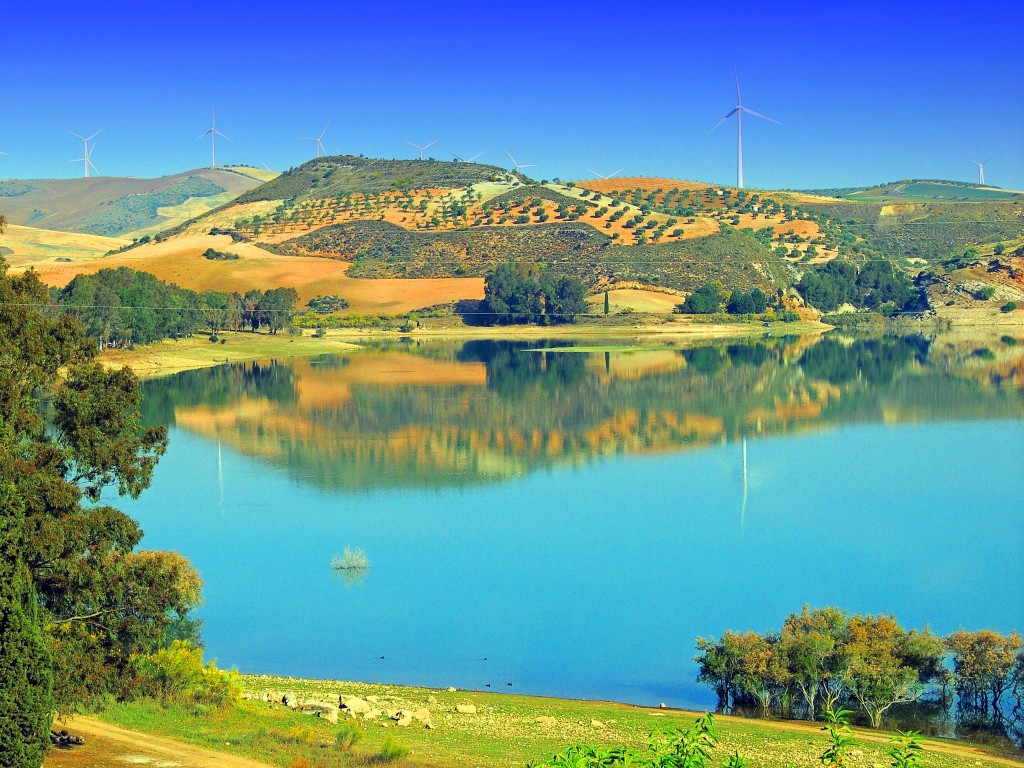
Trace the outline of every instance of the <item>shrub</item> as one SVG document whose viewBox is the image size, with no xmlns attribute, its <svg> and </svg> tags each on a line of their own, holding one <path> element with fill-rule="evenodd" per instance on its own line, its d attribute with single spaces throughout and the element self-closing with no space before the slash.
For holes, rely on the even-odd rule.
<svg viewBox="0 0 1024 768">
<path fill-rule="evenodd" d="M 370 567 L 370 563 L 362 547 L 354 550 L 346 546 L 342 555 L 333 557 L 331 564 L 335 570 L 364 570 Z"/>
<path fill-rule="evenodd" d="M 1009 301 L 1000 308 L 1002 313 L 1009 313 L 1017 309 L 1018 305 L 1016 301 Z"/>
<path fill-rule="evenodd" d="M 341 723 L 336 734 L 336 742 L 339 749 L 344 752 L 349 752 L 361 739 L 364 734 L 363 730 L 356 721 L 348 720 Z"/>
<path fill-rule="evenodd" d="M 995 293 L 995 287 L 987 285 L 976 291 L 974 295 L 979 300 L 986 301 L 992 298 Z"/>
<path fill-rule="evenodd" d="M 241 678 L 236 670 L 219 670 L 213 661 L 203 665 L 203 650 L 183 641 L 175 640 L 171 645 L 152 654 L 133 657 L 137 671 L 137 689 L 144 695 L 158 698 L 165 704 L 180 703 L 226 706 L 240 701 L 242 690 Z"/>
<path fill-rule="evenodd" d="M 368 758 L 368 762 L 372 764 L 390 764 L 405 757 L 409 754 L 409 750 L 391 737 L 389 735 L 383 743 L 379 751 Z"/>
</svg>

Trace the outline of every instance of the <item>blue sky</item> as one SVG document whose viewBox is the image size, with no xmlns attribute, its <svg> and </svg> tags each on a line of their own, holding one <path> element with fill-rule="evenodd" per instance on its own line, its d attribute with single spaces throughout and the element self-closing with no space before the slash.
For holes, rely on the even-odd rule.
<svg viewBox="0 0 1024 768">
<path fill-rule="evenodd" d="M 509 166 L 506 148 L 538 178 L 585 178 L 595 171 L 735 183 L 735 122 L 706 134 L 735 103 L 733 67 L 739 72 L 745 105 L 783 123 L 744 120 L 745 177 L 747 187 L 804 188 L 865 185 L 902 178 L 978 179 L 972 160 L 987 160 L 986 181 L 1005 188 L 1024 189 L 1024 15 L 1016 2 L 932 3 L 920 10 L 899 2 L 815 3 L 690 1 L 682 3 L 566 2 L 469 3 L 458 0 L 442 4 L 397 2 L 341 9 L 324 3 L 22 3 L 5 10 L 1 53 L 4 108 L 0 115 L 0 178 L 74 177 L 81 174 L 81 145 L 66 129 L 87 135 L 103 128 L 91 159 L 104 175 L 154 176 L 209 165 L 209 142 L 193 140 L 210 125 L 210 108 L 216 104 L 218 127 L 234 141 L 218 143 L 218 161 L 287 169 L 313 156 L 313 143 L 298 141 L 330 124 L 324 140 L 329 151 L 380 157 L 416 157 L 404 138 L 420 144 L 439 139 L 427 154 L 442 159 L 485 151 L 480 161 Z"/>
</svg>

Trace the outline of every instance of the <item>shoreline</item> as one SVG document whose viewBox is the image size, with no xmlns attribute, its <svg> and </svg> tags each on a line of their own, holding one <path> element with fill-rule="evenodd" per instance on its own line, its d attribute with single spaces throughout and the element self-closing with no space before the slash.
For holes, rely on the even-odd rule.
<svg viewBox="0 0 1024 768">
<path fill-rule="evenodd" d="M 773 323 L 766 327 L 763 322 L 707 323 L 676 321 L 625 325 L 501 326 L 422 327 L 407 331 L 368 328 L 330 329 L 321 339 L 304 332 L 301 336 L 230 331 L 219 334 L 227 343 L 210 342 L 206 336 L 198 335 L 180 339 L 168 339 L 130 349 L 104 349 L 99 356 L 99 362 L 108 368 L 130 366 L 140 379 L 148 379 L 235 362 L 244 362 L 282 357 L 312 357 L 317 355 L 361 350 L 367 342 L 398 339 L 467 340 L 615 339 L 632 338 L 639 343 L 665 341 L 688 343 L 760 337 L 766 335 L 818 335 L 832 330 L 832 326 L 818 322 Z"/>
</svg>

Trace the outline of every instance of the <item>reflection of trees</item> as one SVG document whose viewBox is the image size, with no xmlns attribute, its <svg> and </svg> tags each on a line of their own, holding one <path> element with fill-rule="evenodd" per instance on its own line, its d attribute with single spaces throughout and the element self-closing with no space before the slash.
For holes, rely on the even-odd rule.
<svg viewBox="0 0 1024 768">
<path fill-rule="evenodd" d="M 486 387 L 461 374 L 431 385 L 429 378 L 402 384 L 348 375 L 361 353 L 322 357 L 298 366 L 271 363 L 226 365 L 145 383 L 147 415 L 151 421 L 174 422 L 174 410 L 205 406 L 216 412 L 246 401 L 245 417 L 220 419 L 216 428 L 226 442 L 289 467 L 305 480 L 330 487 L 380 487 L 405 484 L 439 486 L 497 480 L 558 462 L 579 460 L 608 453 L 670 450 L 758 433 L 772 434 L 837 422 L 978 417 L 1023 417 L 1024 397 L 1019 389 L 999 389 L 928 366 L 929 343 L 913 337 L 847 341 L 775 339 L 674 351 L 664 350 L 639 356 L 561 351 L 554 343 L 485 341 L 395 344 L 402 353 L 436 361 L 486 367 Z M 313 389 L 317 397 L 303 399 Z"/>
</svg>

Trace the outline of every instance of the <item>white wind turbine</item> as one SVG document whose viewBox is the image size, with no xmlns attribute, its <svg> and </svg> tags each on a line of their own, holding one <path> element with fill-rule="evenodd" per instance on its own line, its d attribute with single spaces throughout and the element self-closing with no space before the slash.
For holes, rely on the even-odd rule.
<svg viewBox="0 0 1024 768">
<path fill-rule="evenodd" d="M 982 162 L 972 161 L 978 167 L 979 171 L 979 185 L 984 186 L 986 185 L 984 174 L 984 166 L 995 156 L 991 156 Z"/>
<path fill-rule="evenodd" d="M 742 143 L 742 114 L 746 113 L 781 125 L 778 121 L 743 106 L 738 78 L 738 74 L 734 69 L 737 95 L 737 105 L 722 118 L 708 133 L 709 134 L 715 130 L 733 115 L 737 115 L 737 188 L 744 189 Z"/>
<path fill-rule="evenodd" d="M 523 168 L 537 167 L 536 164 L 519 164 L 506 148 L 506 153 L 512 162 L 514 167 L 512 172 L 519 172 Z"/>
<path fill-rule="evenodd" d="M 317 157 L 319 158 L 321 154 L 325 155 L 329 154 L 323 144 L 322 140 L 329 126 L 329 122 L 318 137 L 304 137 L 299 140 L 303 140 L 316 142 Z"/>
<path fill-rule="evenodd" d="M 83 142 L 83 157 L 68 162 L 83 162 L 84 168 L 84 178 L 90 178 L 90 168 L 98 174 L 98 170 L 91 160 L 91 155 L 94 147 L 89 144 L 105 129 L 101 129 L 87 138 L 80 135 L 69 130 L 67 132 Z"/>
<path fill-rule="evenodd" d="M 421 146 L 414 143 L 405 139 L 404 142 L 416 148 L 419 152 L 419 160 L 423 160 L 423 152 L 438 141 L 438 139 L 436 139 L 423 146 Z"/>
<path fill-rule="evenodd" d="M 471 163 L 481 156 L 486 152 L 482 151 L 469 158 L 464 158 L 454 153 L 449 152 L 452 156 L 455 161 Z"/>
<path fill-rule="evenodd" d="M 232 140 L 216 128 L 215 106 L 212 111 L 212 123 L 211 127 L 199 135 L 195 140 L 197 141 L 208 135 L 211 137 L 211 169 L 216 168 L 215 155 L 215 142 L 217 135 L 231 142 Z"/>
<path fill-rule="evenodd" d="M 624 169 L 621 168 L 607 175 L 604 175 L 598 172 L 591 169 L 587 169 L 588 171 L 596 176 L 602 180 L 607 180 L 615 176 Z"/>
</svg>

